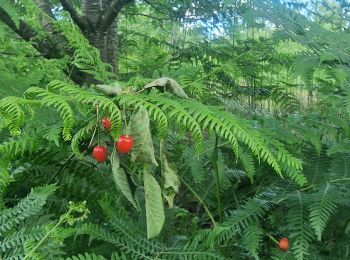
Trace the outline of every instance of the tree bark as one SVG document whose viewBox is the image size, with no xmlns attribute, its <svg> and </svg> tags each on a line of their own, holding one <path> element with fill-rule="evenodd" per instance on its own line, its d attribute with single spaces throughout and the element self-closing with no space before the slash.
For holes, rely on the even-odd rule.
<svg viewBox="0 0 350 260">
<path fill-rule="evenodd" d="M 111 65 L 113 73 L 118 74 L 118 70 L 117 45 L 118 41 L 117 36 L 117 23 L 118 15 L 123 7 L 134 0 L 82 0 L 83 14 L 79 14 L 72 4 L 71 0 L 59 0 L 64 10 L 68 12 L 74 22 L 81 30 L 90 43 L 100 51 L 101 60 Z M 37 37 L 41 34 L 21 19 L 18 29 L 7 12 L 0 8 L 0 20 L 4 23 L 23 39 L 31 43 L 39 52 L 42 56 L 48 59 L 54 59 L 61 58 L 65 55 L 72 55 L 72 50 L 68 47 L 66 38 L 53 29 L 53 22 L 55 19 L 50 0 L 33 0 L 37 7 L 43 11 L 43 14 L 39 14 L 39 18 L 41 22 L 44 31 L 48 33 L 48 37 Z M 87 76 L 76 68 L 73 68 L 73 71 L 67 73 L 75 83 L 82 84 L 87 81 L 91 82 Z"/>
<path fill-rule="evenodd" d="M 89 21 L 93 28 L 93 29 L 85 32 L 85 35 L 93 46 L 99 49 L 102 61 L 107 63 L 112 66 L 113 73 L 118 74 L 118 66 L 117 45 L 118 41 L 117 36 L 117 25 L 118 15 L 120 11 L 124 6 L 133 1 L 131 0 L 83 0 L 83 16 L 88 18 Z"/>
</svg>

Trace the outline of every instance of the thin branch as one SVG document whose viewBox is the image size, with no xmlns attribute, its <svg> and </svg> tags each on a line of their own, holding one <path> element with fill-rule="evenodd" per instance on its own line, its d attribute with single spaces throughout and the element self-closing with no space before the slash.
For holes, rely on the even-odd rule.
<svg viewBox="0 0 350 260">
<path fill-rule="evenodd" d="M 134 1 L 132 0 L 113 0 L 111 3 L 103 13 L 99 22 L 98 27 L 101 31 L 106 31 L 108 28 L 113 22 L 117 17 L 122 8 L 126 5 Z"/>
<path fill-rule="evenodd" d="M 4 51 L 0 51 L 0 55 L 7 56 L 19 56 L 23 55 L 23 54 L 19 52 L 17 53 L 8 52 Z M 42 55 L 38 54 L 25 54 L 24 57 L 32 58 L 36 58 L 43 57 Z"/>
<path fill-rule="evenodd" d="M 47 183 L 47 184 L 51 183 L 51 181 L 55 179 L 55 178 L 67 165 L 70 161 L 74 158 L 75 154 L 71 154 L 66 160 L 60 167 L 52 176 Z"/>
<path fill-rule="evenodd" d="M 126 12 L 122 12 L 128 15 L 139 16 L 143 16 L 148 18 L 157 20 L 162 21 L 169 21 L 169 18 L 161 18 L 145 14 L 139 13 L 134 13 Z"/>
<path fill-rule="evenodd" d="M 31 27 L 21 20 L 19 24 L 19 25 L 18 29 L 15 24 L 12 20 L 10 16 L 2 9 L 0 7 L 0 20 L 4 23 L 25 40 L 28 41 L 32 38 L 38 35 L 36 31 Z"/>
<path fill-rule="evenodd" d="M 50 59 L 51 58 L 58 58 L 61 54 L 55 49 L 56 47 L 55 43 L 48 41 L 48 39 L 39 39 L 38 34 L 32 27 L 27 24 L 22 20 L 20 22 L 18 28 L 16 26 L 9 15 L 2 9 L 0 7 L 0 21 L 1 21 L 5 24 L 17 34 L 24 40 L 31 43 L 31 45 L 41 53 L 43 57 Z"/>
<path fill-rule="evenodd" d="M 157 5 L 156 7 L 155 4 L 148 0 L 143 0 L 153 8 L 156 9 L 154 10 L 164 15 L 168 15 L 168 13 L 161 11 L 158 7 L 157 9 Z M 165 7 L 164 4 L 163 7 Z"/>
<path fill-rule="evenodd" d="M 64 0 L 60 0 L 60 2 L 62 6 L 65 11 L 69 12 L 70 15 L 72 19 L 78 26 L 81 30 L 85 32 L 86 31 L 90 28 L 89 27 L 87 24 L 87 20 L 83 16 L 79 15 L 75 8 L 73 6 L 69 1 Z"/>
</svg>

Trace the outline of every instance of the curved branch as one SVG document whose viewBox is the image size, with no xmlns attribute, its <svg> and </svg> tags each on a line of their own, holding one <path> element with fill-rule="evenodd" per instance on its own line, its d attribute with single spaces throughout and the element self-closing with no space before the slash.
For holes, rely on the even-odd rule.
<svg viewBox="0 0 350 260">
<path fill-rule="evenodd" d="M 132 0 L 113 0 L 106 10 L 104 10 L 103 15 L 102 13 L 101 19 L 98 25 L 98 28 L 102 31 L 106 31 L 116 18 L 123 7 L 128 4 L 134 1 Z"/>
<path fill-rule="evenodd" d="M 41 39 L 38 37 L 38 33 L 30 26 L 23 21 L 21 19 L 18 28 L 16 26 L 9 15 L 2 9 L 0 7 L 0 20 L 10 28 L 23 39 L 28 42 L 31 42 L 32 46 L 40 52 L 44 57 L 49 59 L 52 58 L 57 58 L 57 57 L 59 53 L 55 49 L 55 44 L 49 43 L 47 39 Z"/>
<path fill-rule="evenodd" d="M 62 4 L 63 9 L 69 13 L 72 19 L 84 33 L 85 32 L 90 29 L 89 28 L 87 21 L 84 16 L 79 15 L 75 8 L 73 6 L 69 1 L 65 0 L 60 0 L 61 6 Z"/>
</svg>

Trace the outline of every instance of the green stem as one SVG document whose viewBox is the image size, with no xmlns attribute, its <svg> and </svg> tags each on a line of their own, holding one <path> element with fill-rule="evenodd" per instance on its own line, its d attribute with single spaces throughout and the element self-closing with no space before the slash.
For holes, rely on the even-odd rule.
<svg viewBox="0 0 350 260">
<path fill-rule="evenodd" d="M 350 181 L 350 178 L 348 177 L 346 178 L 341 178 L 337 179 L 329 180 L 329 183 L 333 183 L 345 181 Z M 314 184 L 309 186 L 308 186 L 301 189 L 298 191 L 303 191 L 307 190 L 311 188 L 317 187 L 319 185 Z"/>
<path fill-rule="evenodd" d="M 216 135 L 215 143 L 215 147 L 213 152 L 212 161 L 213 165 L 215 169 L 216 179 L 216 197 L 218 206 L 217 209 L 219 213 L 220 218 L 220 222 L 221 222 L 223 217 L 222 214 L 222 209 L 220 193 L 221 183 L 219 170 L 218 153 L 218 138 Z"/>
<path fill-rule="evenodd" d="M 97 114 L 96 112 L 97 116 L 96 129 L 97 129 L 100 119 L 99 121 L 99 107 L 97 104 L 96 108 L 97 110 Z M 100 132 L 98 128 L 97 132 L 98 138 L 97 137 L 98 141 L 98 145 L 100 145 L 100 133 L 98 132 Z"/>
<path fill-rule="evenodd" d="M 73 210 L 67 210 L 69 211 L 62 216 L 61 217 L 58 223 L 48 232 L 45 235 L 36 245 L 23 259 L 24 260 L 29 258 L 39 247 L 58 227 L 60 225 L 65 221 L 67 217 L 71 212 Z"/>
<path fill-rule="evenodd" d="M 279 245 L 278 239 L 277 241 L 273 236 L 272 236 L 268 233 L 266 233 L 266 234 L 272 241 L 278 245 Z"/>
<path fill-rule="evenodd" d="M 346 178 L 341 178 L 337 179 L 329 180 L 329 183 L 333 183 L 345 181 L 350 181 L 350 178 L 348 177 Z M 298 190 L 300 191 L 305 191 L 318 186 L 319 185 L 314 184 L 300 189 Z M 275 203 L 278 204 L 283 201 L 287 199 L 288 198 L 283 197 L 285 198 L 282 198 Z"/>
<path fill-rule="evenodd" d="M 123 116 L 125 127 L 125 135 L 128 136 L 129 136 L 129 130 L 126 118 L 126 114 L 125 103 L 123 106 Z"/>
<path fill-rule="evenodd" d="M 209 209 L 201 198 L 192 188 L 179 174 L 178 176 L 180 179 L 184 184 L 192 193 L 197 200 L 201 203 L 205 210 L 212 222 L 215 228 L 217 225 L 214 218 Z"/>
<path fill-rule="evenodd" d="M 328 181 L 331 183 L 345 181 L 350 181 L 350 178 L 339 178 L 341 179 L 336 179 Z"/>
</svg>

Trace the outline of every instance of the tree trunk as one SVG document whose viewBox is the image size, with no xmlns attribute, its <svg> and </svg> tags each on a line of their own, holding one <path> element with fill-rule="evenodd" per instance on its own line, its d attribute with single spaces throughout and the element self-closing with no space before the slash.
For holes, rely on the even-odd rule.
<svg viewBox="0 0 350 260">
<path fill-rule="evenodd" d="M 118 74 L 117 43 L 117 23 L 118 15 L 123 7 L 134 0 L 82 0 L 83 15 L 79 14 L 70 0 L 59 0 L 64 10 L 68 12 L 76 25 L 80 28 L 91 44 L 100 51 L 102 61 L 111 65 L 113 73 Z M 21 20 L 18 27 L 7 13 L 0 6 L 0 21 L 6 24 L 15 32 L 25 40 L 29 42 L 46 58 L 60 58 L 66 55 L 72 55 L 72 51 L 66 46 L 67 42 L 64 36 L 56 32 L 53 28 L 53 22 L 55 17 L 52 11 L 51 0 L 34 0 L 34 3 L 44 12 L 40 16 L 41 23 L 44 31 L 47 33 L 45 38 L 39 37 L 40 33 L 25 22 Z M 73 73 L 67 73 L 76 83 L 81 84 L 87 81 L 90 82 L 91 77 L 87 77 L 84 73 L 79 71 L 78 68 L 74 68 Z"/>
<path fill-rule="evenodd" d="M 89 21 L 93 26 L 92 30 L 86 31 L 84 32 L 90 43 L 100 51 L 101 60 L 111 65 L 113 69 L 113 73 L 118 74 L 117 51 L 117 17 L 114 18 L 110 25 L 105 27 L 101 25 L 102 21 L 101 20 L 104 16 L 106 12 L 111 5 L 113 1 L 111 0 L 83 0 L 83 15 L 88 18 Z"/>
</svg>

